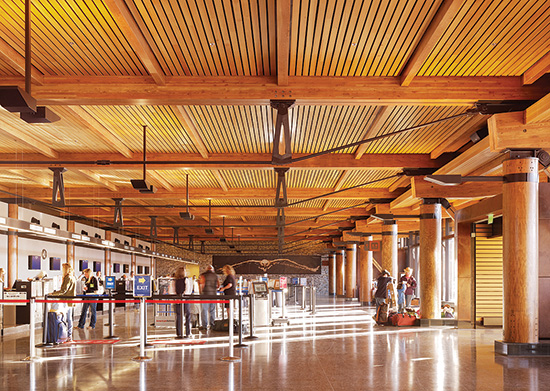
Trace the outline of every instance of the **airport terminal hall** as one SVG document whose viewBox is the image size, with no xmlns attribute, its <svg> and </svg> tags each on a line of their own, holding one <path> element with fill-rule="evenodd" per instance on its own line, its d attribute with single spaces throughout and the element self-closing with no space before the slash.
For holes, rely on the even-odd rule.
<svg viewBox="0 0 550 391">
<path fill-rule="evenodd" d="M 221 391 L 290 390 L 491 391 L 550 390 L 550 1 L 541 0 L 0 0 L 0 391 L 194 390 Z"/>
</svg>

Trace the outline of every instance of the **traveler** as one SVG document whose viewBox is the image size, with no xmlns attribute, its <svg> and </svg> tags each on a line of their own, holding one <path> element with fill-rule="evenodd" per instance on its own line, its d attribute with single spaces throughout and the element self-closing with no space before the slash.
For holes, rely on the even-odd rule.
<svg viewBox="0 0 550 391">
<path fill-rule="evenodd" d="M 183 309 L 185 316 L 185 336 L 183 336 L 182 323 L 182 304 L 178 303 L 179 304 L 175 304 L 176 320 L 176 329 L 177 339 L 190 338 L 191 336 L 191 322 L 190 303 L 183 303 Z M 187 272 L 185 266 L 181 266 L 176 270 L 175 277 L 175 284 L 176 294 L 180 296 L 184 294 L 186 291 L 187 284 L 191 283 L 186 276 Z"/>
<path fill-rule="evenodd" d="M 76 293 L 76 279 L 74 275 L 74 271 L 72 266 L 68 263 L 64 263 L 62 266 L 62 274 L 63 278 L 61 286 L 59 290 L 50 293 L 49 296 L 58 296 L 62 297 L 65 296 L 74 297 Z M 72 341 L 73 315 L 73 311 L 74 303 L 68 303 L 67 318 L 67 336 L 68 338 L 66 342 Z"/>
<path fill-rule="evenodd" d="M 378 307 L 386 302 L 387 296 L 387 292 L 388 284 L 392 282 L 389 271 L 384 270 L 377 280 L 377 287 L 375 295 L 376 308 L 378 312 Z"/>
<path fill-rule="evenodd" d="M 413 268 L 408 267 L 404 269 L 405 275 L 401 277 L 400 282 L 402 282 L 405 288 L 406 288 L 404 293 L 406 302 L 405 307 L 410 309 L 412 299 L 413 299 L 417 283 L 415 279 L 412 275 Z"/>
<path fill-rule="evenodd" d="M 215 274 L 213 266 L 209 265 L 206 271 L 200 275 L 199 283 L 200 287 L 200 291 L 201 295 L 216 295 L 220 284 L 217 275 Z M 202 314 L 201 319 L 202 325 L 201 329 L 206 330 L 208 327 L 213 328 L 216 316 L 216 303 L 202 303 Z"/>
<path fill-rule="evenodd" d="M 84 329 L 88 308 L 90 308 L 91 314 L 91 318 L 89 326 L 90 329 L 95 329 L 96 321 L 96 316 L 97 302 L 84 302 L 83 305 L 78 325 L 76 328 Z M 97 278 L 93 275 L 91 270 L 89 268 L 84 270 L 85 280 L 83 290 L 84 295 L 90 295 L 97 294 L 97 292 L 99 285 Z"/>
<path fill-rule="evenodd" d="M 222 269 L 223 273 L 226 277 L 219 292 L 224 292 L 225 295 L 236 295 L 236 281 L 235 272 L 234 268 L 230 265 L 224 265 Z M 229 309 L 229 303 L 225 304 L 225 308 Z"/>
</svg>

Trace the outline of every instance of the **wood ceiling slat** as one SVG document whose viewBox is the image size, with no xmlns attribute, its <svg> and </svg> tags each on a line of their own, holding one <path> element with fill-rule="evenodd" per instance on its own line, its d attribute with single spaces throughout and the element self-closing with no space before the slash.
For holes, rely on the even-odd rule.
<svg viewBox="0 0 550 391">
<path fill-rule="evenodd" d="M 270 65 L 270 74 L 272 75 L 276 73 L 277 66 L 277 62 L 276 41 L 277 40 L 276 33 L 276 1 L 268 0 L 267 3 L 267 16 L 268 24 L 269 40 L 269 44 L 267 47 L 269 51 Z"/>
<path fill-rule="evenodd" d="M 234 170 L 221 170 L 220 172 L 225 180 L 229 188 L 275 188 L 276 182 L 276 176 L 274 171 L 270 170 L 244 170 L 240 171 Z M 275 190 L 273 194 L 275 197 Z"/>
<path fill-rule="evenodd" d="M 286 173 L 287 183 L 287 187 L 292 188 L 312 188 L 316 187 L 325 188 L 329 188 L 334 187 L 342 171 L 336 170 L 291 170 Z"/>
<path fill-rule="evenodd" d="M 400 172 L 400 170 L 364 170 L 360 171 L 355 171 L 350 174 L 346 179 L 343 184 L 342 188 L 346 188 L 381 179 L 389 177 L 394 175 Z M 396 180 L 393 178 L 377 182 L 364 186 L 368 188 L 386 188 Z M 331 204 L 332 208 L 335 206 Z"/>
<path fill-rule="evenodd" d="M 550 4 L 543 0 L 524 2 L 509 1 L 495 2 L 487 0 L 481 1 L 470 0 L 465 3 L 418 73 L 421 76 L 518 76 L 522 74 L 543 55 L 544 50 L 539 43 L 550 40 Z"/>
</svg>

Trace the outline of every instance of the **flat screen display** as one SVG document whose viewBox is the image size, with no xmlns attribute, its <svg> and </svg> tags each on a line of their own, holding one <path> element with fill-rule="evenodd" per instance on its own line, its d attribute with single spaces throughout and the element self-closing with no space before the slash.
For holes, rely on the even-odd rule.
<svg viewBox="0 0 550 391">
<path fill-rule="evenodd" d="M 113 263 L 113 272 L 116 273 L 120 273 L 120 264 L 118 263 Z"/>
<path fill-rule="evenodd" d="M 54 271 L 58 271 L 61 270 L 61 258 L 57 257 L 50 257 L 50 270 Z"/>
<path fill-rule="evenodd" d="M 37 255 L 29 255 L 28 258 L 28 269 L 31 270 L 40 270 L 41 268 L 41 256 Z"/>
<path fill-rule="evenodd" d="M 101 270 L 101 262 L 97 261 L 94 261 L 93 264 L 93 271 L 96 272 L 100 272 Z"/>
<path fill-rule="evenodd" d="M 267 292 L 267 284 L 264 282 L 253 282 L 254 293 L 263 293 Z"/>
<path fill-rule="evenodd" d="M 88 268 L 88 261 L 86 260 L 79 260 L 79 270 L 82 271 L 83 271 Z"/>
<path fill-rule="evenodd" d="M 148 275 L 149 273 L 150 275 L 150 268 L 149 266 L 145 266 L 144 269 L 144 274 Z"/>
<path fill-rule="evenodd" d="M 137 274 L 143 274 L 143 266 L 137 266 Z"/>
</svg>

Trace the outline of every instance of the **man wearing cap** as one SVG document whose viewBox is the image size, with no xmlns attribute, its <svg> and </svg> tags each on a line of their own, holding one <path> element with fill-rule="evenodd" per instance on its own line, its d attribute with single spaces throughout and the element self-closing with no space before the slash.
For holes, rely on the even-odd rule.
<svg viewBox="0 0 550 391">
<path fill-rule="evenodd" d="M 382 274 L 377 278 L 377 286 L 375 294 L 375 299 L 377 312 L 379 306 L 385 303 L 387 296 L 387 287 L 388 283 L 392 282 L 392 279 L 388 270 L 383 270 Z"/>
<path fill-rule="evenodd" d="M 400 278 L 400 282 L 402 283 L 405 288 L 405 303 L 406 301 L 405 307 L 410 309 L 411 302 L 414 295 L 414 291 L 417 285 L 416 281 L 412 274 L 413 269 L 408 267 L 404 269 L 405 274 Z"/>
<path fill-rule="evenodd" d="M 209 265 L 206 271 L 200 275 L 199 283 L 201 295 L 216 295 L 219 287 L 219 281 L 217 275 L 215 274 L 213 266 Z M 202 303 L 202 308 L 201 321 L 202 325 L 201 329 L 206 330 L 208 326 L 213 327 L 215 319 L 216 311 L 215 303 Z"/>
</svg>

